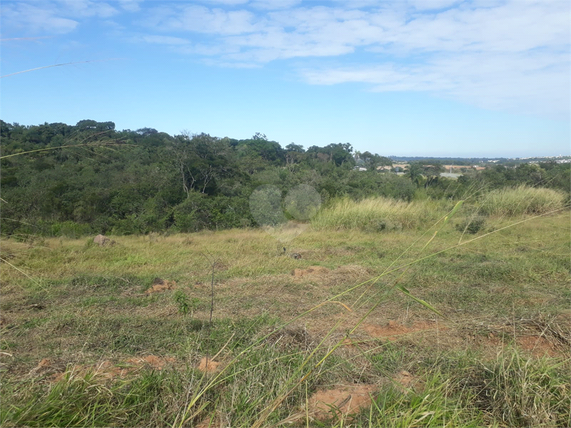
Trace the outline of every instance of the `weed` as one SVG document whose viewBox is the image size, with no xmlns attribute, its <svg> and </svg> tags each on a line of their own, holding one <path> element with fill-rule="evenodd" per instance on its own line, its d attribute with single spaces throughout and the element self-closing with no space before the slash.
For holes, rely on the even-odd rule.
<svg viewBox="0 0 571 428">
<path fill-rule="evenodd" d="M 173 295 L 173 299 L 177 305 L 179 314 L 183 315 L 187 315 L 192 310 L 191 305 L 191 304 L 187 295 L 181 290 L 177 290 Z"/>
</svg>

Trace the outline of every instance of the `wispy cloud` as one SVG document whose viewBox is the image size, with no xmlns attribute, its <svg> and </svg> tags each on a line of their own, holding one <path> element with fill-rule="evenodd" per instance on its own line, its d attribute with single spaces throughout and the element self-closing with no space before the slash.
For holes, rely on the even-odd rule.
<svg viewBox="0 0 571 428">
<path fill-rule="evenodd" d="M 126 11 L 131 12 L 137 12 L 142 9 L 141 8 L 140 3 L 144 2 L 142 1 L 144 0 L 119 0 L 119 6 Z"/>
<path fill-rule="evenodd" d="M 71 19 L 56 16 L 52 10 L 46 8 L 24 3 L 17 3 L 13 4 L 6 4 L 2 6 L 2 25 L 5 30 L 7 25 L 15 30 L 11 34 L 38 34 L 43 32 L 54 34 L 59 34 L 71 32 L 79 25 L 78 21 Z"/>
<path fill-rule="evenodd" d="M 141 39 L 143 41 L 149 43 L 168 45 L 176 46 L 187 45 L 191 43 L 186 39 L 181 38 L 177 37 L 157 35 L 151 35 L 149 36 L 142 36 Z"/>
<path fill-rule="evenodd" d="M 193 4 L 189 5 L 177 5 L 173 7 L 169 7 L 161 6 L 152 8 L 145 22 L 147 27 L 163 32 L 191 32 L 225 36 L 246 33 L 261 30 L 253 25 L 256 16 L 251 12 L 246 10 L 227 10 L 219 8 L 210 8 Z"/>
<path fill-rule="evenodd" d="M 12 28 L 16 38 L 45 33 L 59 34 L 72 32 L 89 19 L 117 22 L 116 38 L 162 46 L 173 53 L 193 56 L 210 65 L 226 67 L 261 67 L 272 61 L 282 61 L 284 66 L 296 70 L 303 81 L 313 85 L 330 85 L 361 82 L 369 91 L 421 91 L 487 108 L 567 117 L 570 113 L 570 34 L 569 17 L 571 6 L 567 0 L 373 0 L 315 2 L 296 0 L 198 0 L 191 2 L 178 1 L 161 3 L 138 0 L 97 1 L 93 0 L 41 0 L 1 3 L 3 32 Z M 138 30 L 133 29 L 129 16 L 135 17 Z"/>
<path fill-rule="evenodd" d="M 2 19 L 2 24 L 4 31 L 21 32 L 25 34 L 51 33 L 62 34 L 68 33 L 74 30 L 79 26 L 82 19 L 94 17 L 99 18 L 110 18 L 119 12 L 108 3 L 89 0 L 58 0 L 56 1 L 38 1 L 6 3 L 1 3 Z"/>
<path fill-rule="evenodd" d="M 362 0 L 351 2 L 334 1 L 325 7 L 285 0 L 281 9 L 260 11 L 261 0 L 251 1 L 210 1 L 216 6 L 179 5 L 163 7 L 154 11 L 154 17 L 147 20 L 147 28 L 162 33 L 179 33 L 209 35 L 208 39 L 201 38 L 200 47 L 187 48 L 184 52 L 209 57 L 209 62 L 242 67 L 246 64 L 262 65 L 271 61 L 298 58 L 339 58 L 343 65 L 320 64 L 301 68 L 301 77 L 310 84 L 328 85 L 352 82 L 364 83 L 373 91 L 424 91 L 487 108 L 505 109 L 516 112 L 551 114 L 561 117 L 569 114 L 570 37 L 568 17 L 571 10 L 567 1 L 501 0 L 468 1 L 464 0 L 413 0 L 389 2 Z"/>
</svg>

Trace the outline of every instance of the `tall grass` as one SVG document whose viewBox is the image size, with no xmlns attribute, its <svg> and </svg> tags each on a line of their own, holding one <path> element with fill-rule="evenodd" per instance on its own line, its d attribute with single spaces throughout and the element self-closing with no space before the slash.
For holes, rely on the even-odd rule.
<svg viewBox="0 0 571 428">
<path fill-rule="evenodd" d="M 569 380 L 568 365 L 553 361 L 545 358 L 537 360 L 533 358 L 525 357 L 515 350 L 509 350 L 499 354 L 495 360 L 488 362 L 482 362 L 480 369 L 475 372 L 470 380 L 477 395 L 475 404 L 494 420 L 499 421 L 507 426 L 571 426 L 571 394 Z"/>
<path fill-rule="evenodd" d="M 527 214 L 541 214 L 564 207 L 568 196 L 561 192 L 552 189 L 542 188 L 534 188 L 526 186 L 520 186 L 515 188 L 509 188 L 494 190 L 482 196 L 480 211 L 484 214 L 503 216 L 515 216 Z"/>
<path fill-rule="evenodd" d="M 406 228 L 415 228 L 424 224 L 429 220 L 434 218 L 434 203 L 430 201 L 414 201 L 410 203 L 382 197 L 364 199 L 357 202 L 346 198 L 338 201 L 328 208 L 321 211 L 312 221 L 312 226 L 318 230 L 327 228 L 342 229 L 359 229 L 369 231 L 396 230 Z"/>
</svg>

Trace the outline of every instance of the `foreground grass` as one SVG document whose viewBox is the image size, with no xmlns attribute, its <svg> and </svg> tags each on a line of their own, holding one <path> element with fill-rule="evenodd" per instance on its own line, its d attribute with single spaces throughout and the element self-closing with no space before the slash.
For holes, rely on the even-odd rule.
<svg viewBox="0 0 571 428">
<path fill-rule="evenodd" d="M 53 239 L 29 244 L 7 240 L 2 243 L 2 280 L 1 393 L 0 416 L 2 426 L 209 426 L 280 426 L 485 426 L 570 426 L 569 353 L 569 212 L 534 219 L 506 229 L 514 220 L 488 218 L 486 229 L 468 237 L 451 221 L 439 231 L 406 229 L 374 233 L 353 229 L 308 229 L 289 242 L 278 242 L 274 236 L 254 229 L 172 236 L 116 237 L 116 246 L 96 247 L 87 240 Z M 350 416 L 331 407 L 328 418 L 311 413 L 310 403 L 313 393 L 342 385 L 374 385 L 373 402 Z M 156 277 L 176 282 L 176 289 L 156 294 L 144 294 Z M 446 319 L 398 292 L 399 285 L 434 306 Z M 163 366 L 133 365 L 131 359 L 151 355 L 168 361 Z M 198 369 L 201 359 L 213 356 L 221 365 L 217 372 L 204 373 Z M 294 277 L 291 271 L 318 265 L 329 270 Z M 213 260 L 215 285 L 214 322 L 209 323 Z M 490 236 L 457 246 L 495 230 Z M 303 256 L 298 260 L 287 256 L 294 251 Z M 408 266 L 384 275 L 398 266 Z"/>
</svg>

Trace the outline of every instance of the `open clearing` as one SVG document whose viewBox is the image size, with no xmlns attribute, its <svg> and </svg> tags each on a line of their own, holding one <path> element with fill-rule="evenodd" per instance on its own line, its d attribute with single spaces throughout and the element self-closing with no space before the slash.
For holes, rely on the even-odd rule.
<svg viewBox="0 0 571 428">
<path fill-rule="evenodd" d="M 376 233 L 353 230 L 306 230 L 287 244 L 260 230 L 235 230 L 166 236 L 114 237 L 115 245 L 95 246 L 90 240 L 50 239 L 24 242 L 2 241 L 1 333 L 2 426 L 296 426 L 570 426 L 570 219 L 568 211 L 502 228 L 526 218 L 488 220 L 489 228 L 474 235 L 462 235 L 451 222 L 438 231 L 396 230 Z M 212 280 L 214 284 L 213 322 L 209 324 Z M 428 302 L 442 317 L 416 299 Z M 461 246 L 457 244 L 494 232 Z"/>
</svg>

